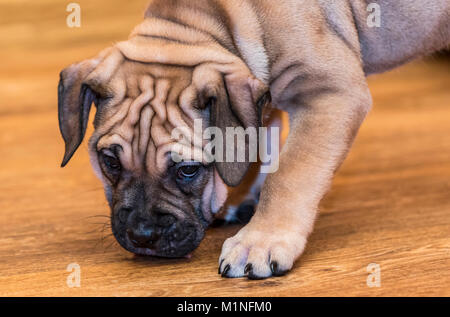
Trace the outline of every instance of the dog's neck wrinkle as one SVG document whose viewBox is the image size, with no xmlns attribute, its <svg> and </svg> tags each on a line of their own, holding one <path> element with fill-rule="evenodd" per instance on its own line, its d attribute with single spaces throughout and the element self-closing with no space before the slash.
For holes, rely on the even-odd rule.
<svg viewBox="0 0 450 317">
<path fill-rule="evenodd" d="M 236 55 L 240 54 L 235 44 L 229 27 L 226 22 L 225 13 L 219 5 L 217 1 L 213 0 L 201 1 L 179 1 L 153 0 L 150 4 L 145 14 L 145 18 L 155 18 L 183 26 L 187 29 L 209 36 L 212 40 L 227 50 Z M 183 12 L 194 10 L 195 14 L 179 14 L 181 8 Z M 167 30 L 169 37 L 177 37 L 170 34 L 172 30 Z M 202 18 L 190 18 L 200 15 Z"/>
<path fill-rule="evenodd" d="M 262 27 L 256 14 L 249 3 L 240 1 L 228 0 L 182 1 L 153 0 L 145 14 L 145 18 L 155 18 L 183 26 L 191 31 L 198 32 L 200 38 L 205 35 L 209 36 L 213 42 L 219 45 L 229 52 L 242 60 L 249 68 L 255 76 L 263 82 L 267 83 L 269 78 L 269 59 L 264 45 Z M 176 34 L 169 34 L 174 31 L 168 28 L 164 38 L 167 40 L 178 41 Z M 184 11 L 188 10 L 197 12 L 194 14 L 179 14 L 181 8 Z M 201 19 L 191 19 L 191 16 L 201 15 Z"/>
<path fill-rule="evenodd" d="M 267 84 L 269 80 L 269 59 L 264 42 L 264 31 L 256 11 L 250 2 L 238 0 L 215 0 L 221 3 L 228 24 L 234 27 L 228 27 L 228 31 L 233 40 L 233 44 L 239 53 L 237 54 L 245 63 L 255 77 Z"/>
</svg>

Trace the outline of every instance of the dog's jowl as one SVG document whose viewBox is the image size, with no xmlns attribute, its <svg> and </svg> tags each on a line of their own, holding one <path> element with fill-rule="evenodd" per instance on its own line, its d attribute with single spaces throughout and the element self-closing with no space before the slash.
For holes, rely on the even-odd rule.
<svg viewBox="0 0 450 317">
<path fill-rule="evenodd" d="M 358 0 L 329 1 L 272 0 L 153 0 L 148 7 L 144 21 L 135 28 L 128 39 L 102 51 L 98 56 L 70 66 L 61 72 L 59 88 L 59 123 L 65 146 L 64 167 L 83 140 L 92 103 L 96 109 L 94 124 L 95 130 L 89 141 L 89 151 L 94 170 L 103 183 L 111 211 L 112 230 L 117 240 L 125 249 L 138 254 L 177 257 L 186 256 L 199 245 L 206 229 L 227 200 L 227 187 L 241 184 L 252 162 L 253 139 L 246 136 L 238 143 L 227 141 L 227 128 L 243 131 L 259 131 L 268 108 L 273 107 L 289 112 L 290 133 L 277 161 L 279 167 L 258 181 L 264 180 L 258 205 L 253 218 L 234 236 L 225 241 L 219 261 L 219 272 L 225 277 L 263 278 L 280 275 L 290 270 L 303 251 L 315 219 L 319 202 L 328 189 L 333 175 L 347 154 L 360 126 L 371 107 L 371 98 L 366 81 L 366 75 L 387 70 L 420 56 L 448 46 L 450 42 L 450 3 L 446 0 L 379 0 L 380 27 L 367 26 L 368 1 Z M 178 151 L 180 144 L 173 136 L 174 128 L 194 136 L 194 125 L 200 119 L 204 130 L 213 127 L 223 131 L 223 153 L 245 152 L 244 159 L 208 161 L 208 141 L 203 139 L 181 144 L 190 151 Z M 175 151 L 182 156 L 174 160 Z"/>
</svg>

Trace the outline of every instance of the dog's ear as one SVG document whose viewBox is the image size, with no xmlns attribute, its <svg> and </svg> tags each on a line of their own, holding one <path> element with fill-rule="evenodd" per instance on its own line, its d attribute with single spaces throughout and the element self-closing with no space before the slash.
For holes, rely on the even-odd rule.
<svg viewBox="0 0 450 317">
<path fill-rule="evenodd" d="M 87 77 L 94 69 L 97 63 L 92 60 L 88 60 L 77 64 L 74 64 L 63 70 L 60 74 L 60 79 L 58 87 L 58 110 L 59 128 L 65 143 L 65 154 L 61 166 L 64 167 L 69 161 L 83 140 L 86 130 L 91 106 L 93 102 L 98 104 L 98 98 L 94 92 L 84 81 Z"/>
<path fill-rule="evenodd" d="M 224 92 L 224 96 L 219 96 L 217 100 L 212 107 L 211 112 L 211 126 L 218 127 L 222 131 L 224 136 L 223 145 L 223 154 L 227 153 L 227 144 L 225 135 L 227 127 L 235 128 L 240 127 L 245 129 L 250 128 L 255 128 L 256 136 L 261 125 L 261 116 L 262 110 L 267 102 L 270 101 L 270 93 L 268 87 L 264 83 L 257 79 L 248 71 L 243 73 L 232 73 L 223 75 Z M 229 186 L 237 186 L 243 179 L 251 165 L 249 151 L 250 146 L 248 137 L 246 137 L 245 144 L 246 159 L 243 163 L 236 160 L 232 162 L 226 162 L 225 158 L 220 162 L 216 162 L 216 168 L 223 181 Z M 257 142 L 259 140 L 252 140 Z M 230 150 L 235 151 L 235 149 Z"/>
</svg>

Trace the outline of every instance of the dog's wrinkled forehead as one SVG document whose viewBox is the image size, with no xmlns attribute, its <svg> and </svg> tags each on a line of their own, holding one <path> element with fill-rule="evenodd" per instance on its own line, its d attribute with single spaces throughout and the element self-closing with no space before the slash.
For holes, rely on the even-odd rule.
<svg viewBox="0 0 450 317">
<path fill-rule="evenodd" d="M 97 151 L 109 148 L 113 145 L 120 145 L 120 160 L 126 170 L 137 172 L 147 172 L 153 174 L 159 174 L 165 171 L 172 147 L 177 142 L 172 137 L 173 129 L 182 127 L 192 130 L 194 124 L 194 120 L 202 118 L 203 113 L 200 104 L 208 93 L 208 89 L 214 90 L 213 85 L 218 75 L 204 67 L 188 67 L 139 63 L 135 61 L 125 60 L 115 70 L 108 80 L 96 77 L 97 69 L 89 78 L 87 82 L 99 92 L 105 94 L 105 102 L 99 106 L 96 125 L 96 131 L 94 135 Z"/>
<path fill-rule="evenodd" d="M 202 128 L 215 127 L 222 132 L 229 127 L 257 127 L 260 123 L 258 112 L 265 105 L 264 98 L 269 92 L 266 84 L 254 76 L 243 60 L 223 47 L 212 38 L 201 32 L 188 31 L 171 22 L 159 27 L 161 20 L 147 19 L 137 27 L 129 39 L 101 52 L 96 58 L 73 64 L 62 71 L 58 88 L 58 115 L 61 133 L 65 142 L 65 151 L 62 166 L 67 164 L 83 140 L 92 102 L 98 107 L 94 122 L 95 130 L 89 145 L 93 166 L 97 165 L 95 152 L 116 144 L 123 167 L 130 171 L 164 172 L 171 154 L 179 140 L 172 140 L 173 130 L 185 131 L 196 139 L 194 124 L 195 119 L 205 119 Z M 249 162 L 215 162 L 215 167 L 228 186 L 234 186 L 239 183 L 249 166 Z M 205 144 L 192 144 L 193 154 L 190 160 L 206 163 L 198 159 Z"/>
</svg>

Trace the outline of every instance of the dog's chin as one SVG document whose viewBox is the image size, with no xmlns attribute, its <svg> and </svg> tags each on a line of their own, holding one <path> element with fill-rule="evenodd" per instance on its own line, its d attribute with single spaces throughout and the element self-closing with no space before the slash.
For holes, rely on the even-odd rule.
<svg viewBox="0 0 450 317">
<path fill-rule="evenodd" d="M 144 256 L 151 256 L 169 258 L 177 258 L 190 257 L 190 254 L 198 247 L 204 236 L 204 230 L 198 229 L 191 232 L 180 241 L 174 241 L 164 236 L 151 248 L 141 248 L 135 247 L 126 234 L 116 233 L 113 229 L 113 233 L 116 239 L 121 246 L 128 251 L 137 255 Z"/>
</svg>

